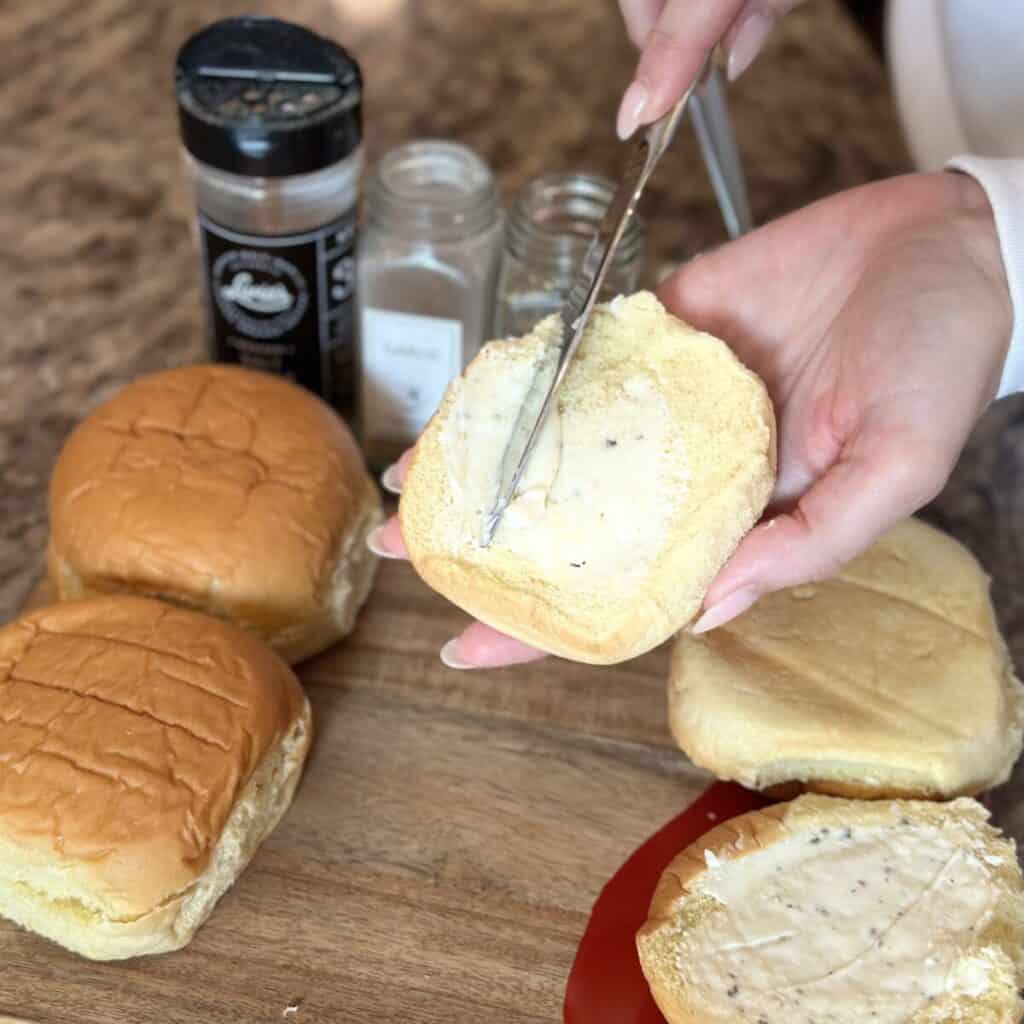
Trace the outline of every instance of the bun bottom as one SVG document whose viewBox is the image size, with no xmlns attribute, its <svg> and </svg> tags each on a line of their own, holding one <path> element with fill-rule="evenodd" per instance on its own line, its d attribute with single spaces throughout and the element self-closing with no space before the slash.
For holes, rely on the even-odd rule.
<svg viewBox="0 0 1024 1024">
<path fill-rule="evenodd" d="M 1024 887 L 1014 845 L 987 823 L 987 813 L 974 801 L 857 801 L 821 796 L 806 796 L 722 823 L 679 854 L 663 873 L 636 943 L 641 965 L 657 1005 L 669 1024 L 713 1024 L 724 1020 L 819 1021 L 854 1024 L 876 1019 L 892 1024 L 1012 1024 L 1024 1013 Z"/>
<path fill-rule="evenodd" d="M 278 824 L 291 803 L 312 738 L 311 712 L 307 701 L 302 714 L 282 740 L 268 752 L 239 797 L 212 852 L 207 870 L 189 887 L 143 915 L 127 919 L 108 917 L 98 910 L 96 898 L 74 878 L 73 868 L 34 856 L 0 839 L 0 915 L 88 959 L 106 961 L 170 952 L 188 944 L 219 901 L 248 865 L 260 845 Z"/>
</svg>

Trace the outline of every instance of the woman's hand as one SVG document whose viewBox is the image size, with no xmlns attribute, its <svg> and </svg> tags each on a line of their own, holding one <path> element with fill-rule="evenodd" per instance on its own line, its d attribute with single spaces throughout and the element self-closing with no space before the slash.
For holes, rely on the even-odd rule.
<svg viewBox="0 0 1024 1024">
<path fill-rule="evenodd" d="M 691 261 L 663 284 L 659 294 L 668 308 L 694 325 L 728 340 L 741 359 L 764 379 L 775 405 L 779 432 L 779 471 L 770 517 L 748 534 L 708 591 L 695 632 L 714 628 L 741 613 L 764 593 L 831 576 L 892 524 L 918 510 L 941 490 L 976 420 L 996 393 L 1012 325 L 1012 311 L 991 211 L 979 185 L 963 175 L 945 173 L 911 175 L 861 187 L 823 200 Z M 444 649 L 444 660 L 455 667 L 490 666 L 530 660 L 540 653 L 476 623 Z M 405 556 L 396 520 L 390 521 L 373 536 L 373 549 L 396 558 Z M 399 487 L 404 466 L 401 462 L 388 481 Z"/>
<path fill-rule="evenodd" d="M 632 83 L 625 93 L 619 109 L 617 129 L 621 139 L 627 139 L 639 126 L 652 122 L 666 113 L 683 94 L 697 73 L 708 51 L 721 40 L 728 55 L 728 76 L 734 80 L 752 63 L 762 48 L 775 22 L 796 5 L 800 0 L 619 0 L 629 37 L 642 52 Z"/>
</svg>

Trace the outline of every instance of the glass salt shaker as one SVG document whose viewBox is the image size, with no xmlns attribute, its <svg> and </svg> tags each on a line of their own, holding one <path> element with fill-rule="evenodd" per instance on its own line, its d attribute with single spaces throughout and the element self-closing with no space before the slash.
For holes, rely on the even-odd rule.
<svg viewBox="0 0 1024 1024">
<path fill-rule="evenodd" d="M 185 165 L 197 202 L 197 231 L 213 360 L 252 367 L 289 377 L 331 402 L 345 417 L 353 418 L 356 387 L 354 309 L 356 213 L 362 156 L 361 75 L 357 64 L 342 47 L 299 26 L 269 17 L 235 17 L 215 22 L 186 41 L 176 59 L 176 89 Z"/>
<path fill-rule="evenodd" d="M 496 182 L 487 164 L 474 151 L 454 142 L 422 139 L 393 149 L 378 162 L 365 186 L 365 215 L 359 244 L 357 294 L 359 337 L 361 442 L 368 462 L 377 469 L 386 466 L 413 443 L 438 405 L 450 380 L 473 358 L 490 331 L 502 229 Z"/>
<path fill-rule="evenodd" d="M 614 184 L 601 176 L 580 172 L 555 172 L 530 181 L 515 195 L 508 213 L 500 271 L 494 330 L 495 337 L 516 337 L 529 331 L 539 320 L 561 309 L 596 230 L 614 194 Z M 634 215 L 628 225 L 607 274 L 599 297 L 602 301 L 635 291 L 642 271 L 644 241 L 641 223 Z"/>
</svg>

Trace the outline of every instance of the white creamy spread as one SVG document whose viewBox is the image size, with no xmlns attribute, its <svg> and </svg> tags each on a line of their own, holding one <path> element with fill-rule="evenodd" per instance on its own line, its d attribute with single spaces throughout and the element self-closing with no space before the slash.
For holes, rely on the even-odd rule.
<svg viewBox="0 0 1024 1024">
<path fill-rule="evenodd" d="M 508 550 L 552 576 L 584 577 L 640 574 L 663 545 L 671 514 L 678 506 L 686 483 L 671 413 L 653 377 L 640 370 L 618 384 L 586 385 L 574 393 L 566 381 L 560 408 L 551 410 L 517 491 L 499 526 L 491 547 Z M 508 359 L 487 367 L 487 373 L 474 368 L 461 383 L 441 437 L 450 490 L 460 511 L 458 535 L 451 540 L 456 549 L 478 545 L 484 515 L 491 507 L 497 490 L 500 461 L 535 367 L 531 361 Z"/>
<path fill-rule="evenodd" d="M 695 995 L 701 993 L 709 1006 L 728 1004 L 729 1014 L 708 1019 L 756 1024 L 901 1024 L 927 1003 L 949 993 L 980 994 L 986 986 L 987 965 L 979 958 L 957 957 L 955 950 L 968 947 L 991 913 L 993 896 L 986 868 L 974 854 L 955 845 L 936 828 L 910 825 L 902 829 L 834 828 L 802 834 L 769 846 L 763 851 L 708 870 L 701 889 L 723 905 L 698 928 L 685 932 L 677 961 Z"/>
</svg>

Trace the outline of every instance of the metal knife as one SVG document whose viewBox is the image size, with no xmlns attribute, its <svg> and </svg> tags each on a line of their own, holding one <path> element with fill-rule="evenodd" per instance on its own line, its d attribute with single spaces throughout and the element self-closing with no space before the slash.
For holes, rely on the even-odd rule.
<svg viewBox="0 0 1024 1024">
<path fill-rule="evenodd" d="M 622 180 L 601 222 L 561 311 L 562 330 L 559 342 L 542 357 L 518 414 L 500 464 L 499 483 L 494 503 L 482 522 L 480 547 L 489 546 L 505 511 L 511 502 L 570 362 L 578 347 L 591 313 L 597 301 L 607 269 L 646 184 L 658 161 L 670 144 L 692 94 L 706 79 L 712 64 L 709 55 L 690 87 L 675 106 L 634 143 Z"/>
</svg>

